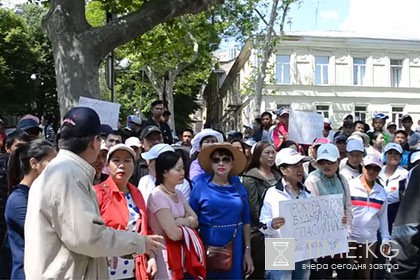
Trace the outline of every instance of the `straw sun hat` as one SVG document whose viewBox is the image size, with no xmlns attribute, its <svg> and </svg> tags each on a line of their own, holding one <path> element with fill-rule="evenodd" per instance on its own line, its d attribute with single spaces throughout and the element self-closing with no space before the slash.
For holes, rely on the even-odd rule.
<svg viewBox="0 0 420 280">
<path fill-rule="evenodd" d="M 247 160 L 244 154 L 238 149 L 234 147 L 229 143 L 215 143 L 205 148 L 200 152 L 198 156 L 198 160 L 202 168 L 208 173 L 213 173 L 211 165 L 211 160 L 210 155 L 216 150 L 225 149 L 231 152 L 233 156 L 233 166 L 229 174 L 231 176 L 235 176 L 241 174 L 245 169 L 247 165 Z"/>
</svg>

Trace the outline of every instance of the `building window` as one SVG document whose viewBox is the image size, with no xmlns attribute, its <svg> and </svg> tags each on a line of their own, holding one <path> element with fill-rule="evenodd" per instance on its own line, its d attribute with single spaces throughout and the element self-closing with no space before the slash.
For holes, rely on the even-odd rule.
<svg viewBox="0 0 420 280">
<path fill-rule="evenodd" d="M 327 85 L 328 83 L 328 71 L 329 57 L 325 56 L 316 56 L 315 59 L 315 84 L 318 85 Z"/>
<path fill-rule="evenodd" d="M 284 55 L 277 55 L 276 60 L 276 80 L 278 84 L 290 84 L 290 56 Z"/>
<path fill-rule="evenodd" d="M 400 118 L 402 117 L 404 109 L 404 107 L 392 107 L 392 122 L 396 123 L 399 126 L 397 127 L 401 127 L 401 123 Z"/>
<path fill-rule="evenodd" d="M 290 108 L 290 104 L 277 104 L 276 106 L 277 110 L 284 108 Z"/>
<path fill-rule="evenodd" d="M 367 107 L 365 106 L 355 106 L 355 121 L 365 121 L 366 119 L 366 113 Z"/>
<path fill-rule="evenodd" d="M 391 66 L 391 86 L 394 87 L 399 87 L 400 85 L 401 78 L 402 72 L 402 60 L 392 60 L 391 58 L 390 68 Z"/>
<path fill-rule="evenodd" d="M 365 74 L 366 63 L 366 59 L 362 58 L 354 58 L 353 61 L 353 84 L 356 85 L 362 85 L 364 84 Z"/>
<path fill-rule="evenodd" d="M 324 118 L 329 118 L 329 112 L 330 106 L 328 105 L 316 105 L 316 109 L 317 113 L 323 115 Z"/>
</svg>

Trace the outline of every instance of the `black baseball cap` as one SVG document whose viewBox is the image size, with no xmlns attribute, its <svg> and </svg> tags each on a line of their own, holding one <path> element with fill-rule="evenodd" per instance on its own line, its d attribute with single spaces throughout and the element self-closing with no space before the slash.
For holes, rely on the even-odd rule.
<svg viewBox="0 0 420 280">
<path fill-rule="evenodd" d="M 161 130 L 156 126 L 155 125 L 151 125 L 146 127 L 141 131 L 140 138 L 141 139 L 143 139 L 149 135 L 154 132 L 158 132 L 158 133 L 162 134 Z"/>
<path fill-rule="evenodd" d="M 93 109 L 86 107 L 75 107 L 66 113 L 63 119 L 62 124 L 60 129 L 61 133 L 61 138 L 86 137 L 99 135 L 101 132 L 101 126 L 99 117 L 97 113 Z"/>
</svg>

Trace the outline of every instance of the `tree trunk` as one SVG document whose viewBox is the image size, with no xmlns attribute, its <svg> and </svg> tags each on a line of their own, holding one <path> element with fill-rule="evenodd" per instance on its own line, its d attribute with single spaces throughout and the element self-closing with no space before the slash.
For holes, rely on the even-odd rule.
<svg viewBox="0 0 420 280">
<path fill-rule="evenodd" d="M 255 118 L 259 117 L 261 113 L 262 95 L 263 88 L 266 75 L 267 65 L 275 47 L 276 47 L 276 39 L 273 40 L 273 35 L 275 35 L 274 29 L 274 25 L 278 16 L 278 12 L 277 12 L 279 0 L 273 0 L 271 13 L 267 28 L 267 32 L 265 36 L 264 40 L 262 44 L 262 58 L 261 62 L 259 66 L 256 84 L 255 90 L 256 106 L 254 114 Z M 284 0 L 281 5 L 280 10 L 282 11 L 280 29 L 280 34 L 283 35 L 284 31 L 284 22 L 288 12 L 291 3 L 295 2 L 295 0 Z"/>
<path fill-rule="evenodd" d="M 274 29 L 274 25 L 278 14 L 277 11 L 279 0 L 273 0 L 269 23 L 268 24 L 267 32 L 264 39 L 262 49 L 263 53 L 262 58 L 257 77 L 255 94 L 256 98 L 255 112 L 254 114 L 255 118 L 259 117 L 261 113 L 262 95 L 263 88 L 266 75 L 266 70 L 268 62 L 272 53 L 273 46 L 272 45 L 272 38 Z"/>
<path fill-rule="evenodd" d="M 168 79 L 166 82 L 166 87 L 165 91 L 166 95 L 167 107 L 168 111 L 171 112 L 170 118 L 169 121 L 169 125 L 173 134 L 176 134 L 176 129 L 174 115 L 174 95 L 173 91 L 174 91 L 175 78 L 176 78 L 178 74 L 174 75 L 176 73 L 172 73 L 172 71 L 169 71 Z"/>
<path fill-rule="evenodd" d="M 100 63 L 106 55 L 117 47 L 147 32 L 157 25 L 178 16 L 190 13 L 198 13 L 205 10 L 214 5 L 223 3 L 223 0 L 155 0 L 145 1 L 138 10 L 108 23 L 104 27 L 94 28 L 87 23 L 85 16 L 85 0 L 50 0 L 50 9 L 44 20 L 43 25 L 51 42 L 54 55 L 58 99 L 61 117 L 72 107 L 76 105 L 80 96 L 99 98 L 99 69 Z"/>
</svg>

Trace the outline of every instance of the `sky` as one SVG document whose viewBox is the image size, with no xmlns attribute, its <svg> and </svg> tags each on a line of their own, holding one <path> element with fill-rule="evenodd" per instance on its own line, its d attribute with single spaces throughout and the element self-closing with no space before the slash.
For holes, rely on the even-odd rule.
<svg viewBox="0 0 420 280">
<path fill-rule="evenodd" d="M 420 0 L 315 0 L 304 0 L 300 6 L 294 5 L 289 14 L 287 19 L 291 18 L 292 24 L 285 27 L 285 31 L 313 31 L 311 30 L 324 31 L 330 30 L 339 31 L 351 31 L 359 33 L 381 35 L 393 37 L 414 38 L 420 39 L 420 17 L 417 15 L 420 10 Z"/>
</svg>

